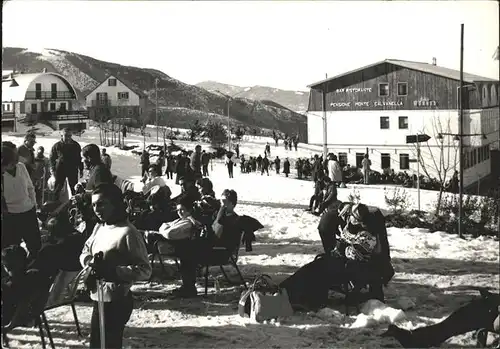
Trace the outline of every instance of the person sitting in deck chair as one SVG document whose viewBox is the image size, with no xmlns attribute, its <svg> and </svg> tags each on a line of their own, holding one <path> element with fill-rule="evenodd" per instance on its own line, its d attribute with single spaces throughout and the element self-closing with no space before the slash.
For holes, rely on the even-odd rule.
<svg viewBox="0 0 500 349">
<path fill-rule="evenodd" d="M 400 328 L 395 325 L 390 325 L 385 333 L 382 334 L 383 337 L 394 337 L 404 348 L 426 348 L 439 346 L 449 338 L 470 331 L 484 329 L 488 331 L 500 333 L 500 294 L 494 294 L 484 290 L 480 290 L 481 297 L 473 300 L 456 310 L 444 320 L 433 325 L 420 327 L 412 330 L 407 330 Z M 486 338 L 482 338 L 482 343 L 477 343 L 484 347 L 486 344 Z M 481 341 L 478 337 L 478 342 Z"/>
<path fill-rule="evenodd" d="M 2 274 L 1 288 L 2 294 L 2 305 L 1 310 L 2 314 L 1 319 L 3 327 L 9 324 L 17 308 L 23 303 L 29 303 L 32 298 L 40 291 L 42 287 L 47 287 L 52 280 L 38 270 L 27 268 L 27 255 L 25 250 L 21 247 L 17 245 L 12 245 L 1 250 Z M 24 320 L 29 321 L 32 319 L 25 319 Z"/>
</svg>

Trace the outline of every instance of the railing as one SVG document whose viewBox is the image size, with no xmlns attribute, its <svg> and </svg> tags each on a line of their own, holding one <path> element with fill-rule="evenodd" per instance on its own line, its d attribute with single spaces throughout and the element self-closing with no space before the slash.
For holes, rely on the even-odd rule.
<svg viewBox="0 0 500 349">
<path fill-rule="evenodd" d="M 76 97 L 72 92 L 64 91 L 27 91 L 25 97 L 26 100 L 34 99 L 51 100 L 61 100 L 76 99 Z"/>
<path fill-rule="evenodd" d="M 34 121 L 50 121 L 69 120 L 88 119 L 88 111 L 56 111 L 54 112 L 50 112 L 30 113 L 26 114 L 26 119 Z"/>
<path fill-rule="evenodd" d="M 92 100 L 91 103 L 92 107 L 108 107 L 112 105 L 111 102 L 112 101 L 107 99 L 105 100 Z"/>
<path fill-rule="evenodd" d="M 1 115 L 1 119 L 4 120 L 10 120 L 15 118 L 15 115 L 13 111 L 2 111 Z"/>
</svg>

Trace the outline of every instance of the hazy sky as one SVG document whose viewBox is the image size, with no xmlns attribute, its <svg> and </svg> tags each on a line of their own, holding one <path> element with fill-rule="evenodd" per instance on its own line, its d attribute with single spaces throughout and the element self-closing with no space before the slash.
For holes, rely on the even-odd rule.
<svg viewBox="0 0 500 349">
<path fill-rule="evenodd" d="M 193 1 L 149 1 L 40 1 L 16 0 L 5 3 L 3 9 L 3 46 L 62 49 L 121 64 L 158 69 L 175 78 L 192 84 L 206 80 L 211 80 L 243 86 L 263 85 L 286 89 L 307 90 L 307 85 L 324 78 L 326 73 L 331 76 L 388 58 L 430 62 L 435 56 L 439 65 L 459 70 L 460 23 L 465 23 L 465 50 L 464 71 L 494 78 L 499 76 L 499 63 L 491 58 L 499 42 L 499 14 L 497 1 L 390 1 L 380 2 L 342 1 L 338 2 L 316 1 L 253 1 L 249 2 L 237 1 L 207 2 Z"/>
</svg>

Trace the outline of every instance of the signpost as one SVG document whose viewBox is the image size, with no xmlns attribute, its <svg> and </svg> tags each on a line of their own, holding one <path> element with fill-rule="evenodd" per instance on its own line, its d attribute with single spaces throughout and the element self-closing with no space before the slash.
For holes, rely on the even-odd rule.
<svg viewBox="0 0 500 349">
<path fill-rule="evenodd" d="M 411 144 L 416 143 L 417 151 L 417 159 L 410 159 L 410 162 L 416 162 L 417 164 L 417 193 L 418 199 L 417 197 L 418 205 L 418 211 L 422 210 L 421 209 L 420 200 L 420 149 L 420 143 L 423 142 L 427 142 L 431 138 L 429 135 L 425 134 L 417 134 L 413 135 L 410 135 L 406 136 L 406 142 L 407 144 Z"/>
</svg>

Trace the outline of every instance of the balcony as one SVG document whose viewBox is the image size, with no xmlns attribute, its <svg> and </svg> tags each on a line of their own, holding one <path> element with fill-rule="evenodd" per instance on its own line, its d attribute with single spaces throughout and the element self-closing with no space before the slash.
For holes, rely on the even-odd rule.
<svg viewBox="0 0 500 349">
<path fill-rule="evenodd" d="M 11 120 L 15 119 L 15 113 L 12 111 L 2 111 L 1 116 L 1 120 Z"/>
<path fill-rule="evenodd" d="M 59 111 L 51 111 L 35 113 L 30 113 L 26 114 L 26 119 L 33 121 L 50 121 L 73 120 L 79 120 L 88 118 L 88 111 L 71 111 L 61 110 Z"/>
<path fill-rule="evenodd" d="M 67 100 L 76 99 L 76 97 L 72 92 L 64 91 L 27 91 L 25 97 L 26 100 Z"/>
<path fill-rule="evenodd" d="M 112 105 L 112 101 L 107 99 L 105 100 L 92 100 L 91 102 L 91 106 L 94 107 L 111 107 Z"/>
</svg>

